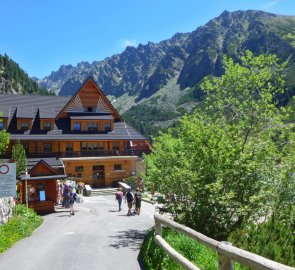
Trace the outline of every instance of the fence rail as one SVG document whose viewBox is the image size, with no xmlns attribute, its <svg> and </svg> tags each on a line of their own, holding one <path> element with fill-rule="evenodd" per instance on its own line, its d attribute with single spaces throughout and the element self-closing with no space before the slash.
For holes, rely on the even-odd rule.
<svg viewBox="0 0 295 270">
<path fill-rule="evenodd" d="M 295 268 L 287 266 L 265 258 L 250 252 L 241 249 L 233 246 L 228 242 L 220 242 L 206 236 L 187 227 L 173 221 L 158 214 L 154 214 L 155 224 L 155 235 L 154 239 L 157 244 L 168 253 L 168 255 L 174 259 L 186 269 L 193 270 L 199 270 L 199 268 L 193 264 L 180 254 L 171 247 L 162 237 L 162 227 L 163 225 L 183 234 L 197 241 L 211 249 L 217 251 L 218 255 L 218 270 L 233 270 L 233 261 L 235 261 L 254 270 L 295 270 Z"/>
</svg>

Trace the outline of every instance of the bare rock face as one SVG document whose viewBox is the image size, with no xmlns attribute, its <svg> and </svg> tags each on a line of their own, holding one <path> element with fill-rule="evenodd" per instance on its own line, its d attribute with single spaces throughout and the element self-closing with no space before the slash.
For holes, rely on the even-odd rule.
<svg viewBox="0 0 295 270">
<path fill-rule="evenodd" d="M 8 197 L 6 198 L 0 198 L 0 224 L 4 224 L 12 217 L 12 213 L 13 209 L 15 206 L 15 202 L 13 198 L 14 197 Z"/>
<path fill-rule="evenodd" d="M 156 43 L 149 42 L 145 45 L 140 44 L 136 47 L 128 47 L 120 54 L 114 55 L 101 61 L 96 61 L 92 63 L 82 62 L 75 67 L 71 65 L 62 65 L 58 71 L 54 71 L 48 76 L 38 81 L 39 85 L 62 95 L 73 95 L 81 83 L 89 76 L 93 77 L 102 88 L 106 95 L 119 97 L 126 93 L 130 96 L 136 96 L 136 102 L 149 97 L 167 85 L 171 78 L 176 78 L 180 88 L 194 87 L 207 75 L 220 76 L 223 72 L 222 60 L 224 53 L 238 61 L 240 56 L 247 50 L 251 50 L 255 54 L 276 53 L 281 59 L 295 58 L 295 37 L 290 34 L 290 29 L 295 30 L 295 16 L 282 16 L 260 11 L 249 10 L 232 12 L 225 11 L 218 17 L 211 20 L 191 33 L 177 33 L 172 38 Z"/>
</svg>

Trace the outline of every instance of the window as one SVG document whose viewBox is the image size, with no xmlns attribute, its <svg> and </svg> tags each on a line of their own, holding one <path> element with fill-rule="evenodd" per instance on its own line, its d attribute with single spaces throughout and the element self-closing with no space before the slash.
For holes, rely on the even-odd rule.
<svg viewBox="0 0 295 270">
<path fill-rule="evenodd" d="M 90 107 L 84 106 L 83 109 L 84 107 L 84 112 L 96 112 L 97 108 L 95 107 Z"/>
<path fill-rule="evenodd" d="M 28 143 L 24 143 L 22 144 L 26 153 L 29 153 L 29 144 Z"/>
<path fill-rule="evenodd" d="M 111 131 L 111 123 L 105 123 L 105 132 L 107 132 Z"/>
<path fill-rule="evenodd" d="M 104 151 L 104 143 L 99 143 L 98 148 L 100 151 Z"/>
<path fill-rule="evenodd" d="M 114 164 L 114 170 L 122 170 L 122 165 L 120 164 Z"/>
<path fill-rule="evenodd" d="M 73 144 L 71 143 L 67 143 L 66 146 L 66 152 L 73 152 Z"/>
<path fill-rule="evenodd" d="M 4 129 L 5 127 L 4 126 L 4 122 L 0 122 L 0 130 Z"/>
<path fill-rule="evenodd" d="M 104 169 L 104 165 L 95 165 L 92 167 L 93 171 L 103 171 Z"/>
<path fill-rule="evenodd" d="M 34 183 L 28 184 L 27 188 L 28 200 L 30 202 L 34 202 L 42 201 L 46 200 L 46 196 L 45 183 L 43 180 L 41 183 Z"/>
<path fill-rule="evenodd" d="M 21 122 L 21 130 L 28 130 L 28 125 L 29 127 L 28 123 L 29 122 Z"/>
<path fill-rule="evenodd" d="M 81 129 L 81 123 L 74 123 L 73 128 L 75 131 L 80 131 Z"/>
<path fill-rule="evenodd" d="M 75 172 L 80 173 L 84 171 L 84 167 L 82 166 L 75 166 Z"/>
<path fill-rule="evenodd" d="M 113 142 L 112 145 L 112 150 L 116 150 L 114 151 L 119 150 L 119 143 L 117 142 Z"/>
<path fill-rule="evenodd" d="M 98 149 L 98 143 L 87 143 L 83 142 L 81 145 L 81 150 L 84 151 L 97 151 Z"/>
<path fill-rule="evenodd" d="M 45 122 L 44 123 L 44 130 L 51 130 L 52 129 L 51 126 L 51 122 L 47 122 L 49 121 Z"/>
<path fill-rule="evenodd" d="M 90 122 L 92 123 L 88 123 L 88 131 L 97 131 L 98 129 L 98 124 L 96 123 Z"/>
<path fill-rule="evenodd" d="M 52 151 L 52 144 L 48 143 L 43 145 L 43 149 L 44 153 L 51 153 Z"/>
</svg>

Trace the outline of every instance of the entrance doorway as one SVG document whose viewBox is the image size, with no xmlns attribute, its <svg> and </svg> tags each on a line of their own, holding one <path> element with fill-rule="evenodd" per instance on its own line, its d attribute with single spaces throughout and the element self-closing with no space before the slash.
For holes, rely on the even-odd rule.
<svg viewBox="0 0 295 270">
<path fill-rule="evenodd" d="M 105 185 L 105 178 L 104 169 L 104 165 L 94 165 L 93 168 L 93 187 L 95 188 L 104 187 Z"/>
</svg>

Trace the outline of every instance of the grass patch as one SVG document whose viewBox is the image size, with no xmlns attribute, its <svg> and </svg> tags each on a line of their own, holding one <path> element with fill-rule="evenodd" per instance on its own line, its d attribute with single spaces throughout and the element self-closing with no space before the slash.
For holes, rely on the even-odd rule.
<svg viewBox="0 0 295 270">
<path fill-rule="evenodd" d="M 193 240 L 186 236 L 167 228 L 163 228 L 162 232 L 162 236 L 175 250 L 181 254 L 198 267 L 203 270 L 214 270 L 218 269 L 217 253 L 216 252 Z M 154 234 L 154 230 L 150 230 L 141 248 L 140 255 L 143 261 L 146 270 L 180 270 L 185 269 L 179 265 L 164 252 L 161 248 L 157 246 L 153 239 Z M 234 263 L 235 270 L 247 269 L 246 267 L 242 267 L 240 264 Z"/>
<path fill-rule="evenodd" d="M 14 213 L 13 217 L 9 221 L 9 222 L 0 226 L 0 253 L 2 253 L 9 248 L 18 241 L 26 237 L 31 235 L 34 230 L 42 224 L 43 219 L 39 216 L 30 208 L 27 213 L 25 205 L 17 205 L 15 209 L 14 208 Z"/>
</svg>

